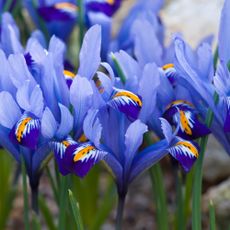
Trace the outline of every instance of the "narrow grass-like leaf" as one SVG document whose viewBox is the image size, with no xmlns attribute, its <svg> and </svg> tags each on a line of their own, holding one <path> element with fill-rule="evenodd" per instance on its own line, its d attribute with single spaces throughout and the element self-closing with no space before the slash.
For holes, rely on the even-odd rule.
<svg viewBox="0 0 230 230">
<path fill-rule="evenodd" d="M 95 165 L 86 176 L 83 180 L 75 176 L 72 177 L 73 183 L 72 191 L 74 196 L 79 203 L 82 219 L 85 227 L 86 225 L 90 230 L 93 223 L 93 218 L 92 218 L 98 210 L 98 206 L 99 186 L 99 180 L 100 170 L 99 165 Z"/>
<path fill-rule="evenodd" d="M 185 227 L 184 204 L 184 197 L 183 190 L 182 177 L 181 173 L 178 169 L 177 171 L 176 182 L 176 222 L 175 229 L 179 230 L 183 230 L 187 229 Z"/>
<path fill-rule="evenodd" d="M 210 200 L 209 205 L 209 214 L 210 222 L 209 220 L 210 224 L 210 230 L 215 230 L 216 228 L 215 213 L 215 208 L 213 203 L 212 200 Z"/>
<path fill-rule="evenodd" d="M 195 171 L 194 175 L 193 192 L 192 211 L 192 226 L 194 230 L 200 230 L 202 229 L 201 220 L 201 201 L 202 187 L 202 183 L 203 171 L 202 173 L 203 162 L 208 140 L 208 136 L 205 136 L 201 138 L 200 143 L 200 152 L 199 156 L 195 165 Z M 211 109 L 209 109 L 207 114 L 205 123 L 207 127 L 210 127 L 213 119 L 214 114 L 213 113 Z M 215 92 L 214 96 L 214 100 L 215 104 L 217 104 L 219 99 L 219 95 Z"/>
<path fill-rule="evenodd" d="M 34 213 L 33 212 L 32 221 L 32 229 L 35 230 L 41 230 L 42 229 L 38 216 Z"/>
<path fill-rule="evenodd" d="M 83 225 L 80 213 L 79 206 L 79 205 L 73 195 L 72 191 L 70 189 L 68 190 L 70 203 L 71 204 L 72 212 L 75 222 L 76 226 L 76 229 L 81 230 L 85 229 L 83 227 Z"/>
<path fill-rule="evenodd" d="M 164 181 L 160 164 L 159 163 L 155 165 L 149 170 L 149 171 L 152 184 L 154 198 L 156 207 L 157 227 L 158 230 L 165 230 L 169 229 L 168 226 L 168 215 L 166 198 L 164 185 L 163 182 Z"/>
<path fill-rule="evenodd" d="M 101 229 L 102 224 L 104 223 L 110 212 L 114 206 L 116 199 L 116 187 L 112 179 L 108 177 L 109 181 L 108 186 L 104 195 L 102 201 L 101 201 L 95 216 L 94 219 L 94 223 L 93 221 L 92 228 L 93 230 L 97 230 Z"/>
<path fill-rule="evenodd" d="M 58 229 L 61 230 L 65 229 L 66 219 L 66 209 L 68 194 L 67 195 L 68 185 L 68 176 L 61 176 L 60 179 L 60 188 L 59 205 L 59 210 L 58 225 Z"/>
<path fill-rule="evenodd" d="M 125 74 L 124 73 L 121 67 L 114 54 L 112 52 L 111 57 L 112 61 L 113 61 L 115 69 L 116 69 L 117 73 L 120 78 L 122 83 L 125 84 L 126 80 Z"/>
<path fill-rule="evenodd" d="M 79 46 L 81 47 L 83 41 L 85 28 L 85 19 L 84 21 L 85 16 L 84 1 L 82 0 L 77 0 L 78 10 L 77 14 L 78 14 L 77 20 L 78 18 L 79 32 Z"/>
<path fill-rule="evenodd" d="M 51 174 L 49 166 L 47 164 L 46 169 L 46 171 L 51 185 L 54 197 L 57 204 L 58 204 L 59 200 L 58 199 L 58 195 L 57 186 L 54 180 L 54 178 Z"/>
<path fill-rule="evenodd" d="M 54 223 L 53 219 L 53 215 L 50 211 L 43 197 L 41 196 L 39 196 L 39 206 L 42 214 L 46 222 L 47 228 L 50 230 L 57 230 L 57 229 Z"/>
</svg>

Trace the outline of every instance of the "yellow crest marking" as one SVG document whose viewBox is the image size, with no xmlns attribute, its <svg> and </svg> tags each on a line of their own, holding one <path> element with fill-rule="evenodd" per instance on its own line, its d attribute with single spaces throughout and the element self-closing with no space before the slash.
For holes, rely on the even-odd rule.
<svg viewBox="0 0 230 230">
<path fill-rule="evenodd" d="M 74 159 L 74 162 L 80 161 L 79 160 L 90 152 L 90 151 L 96 149 L 92 146 L 88 146 L 78 152 L 76 154 L 74 157 L 73 161 Z"/>
<path fill-rule="evenodd" d="M 174 64 L 170 63 L 168 64 L 167 64 L 163 66 L 162 67 L 163 70 L 166 70 L 170 68 L 174 68 Z"/>
<path fill-rule="evenodd" d="M 63 2 L 61 3 L 56 3 L 55 6 L 56 9 L 62 9 L 73 10 L 77 10 L 78 7 L 75 5 L 71 3 L 67 2 Z"/>
<path fill-rule="evenodd" d="M 189 149 L 193 155 L 197 158 L 199 155 L 198 151 L 193 144 L 192 144 L 188 142 L 181 141 L 177 143 L 176 146 L 182 145 L 183 146 Z"/>
<path fill-rule="evenodd" d="M 85 142 L 89 139 L 84 135 L 86 134 L 82 134 L 78 140 L 80 142 Z"/>
<path fill-rule="evenodd" d="M 66 141 L 62 141 L 62 144 L 66 147 L 67 147 L 71 144 L 69 142 L 65 140 Z"/>
<path fill-rule="evenodd" d="M 189 125 L 189 122 L 186 116 L 184 111 L 179 111 L 180 115 L 180 122 L 182 126 L 185 131 L 186 134 L 191 135 L 192 135 L 192 131 Z"/>
<path fill-rule="evenodd" d="M 74 78 L 75 76 L 76 75 L 72 72 L 67 70 L 64 70 L 63 73 L 64 75 L 70 77 L 70 78 Z"/>
<path fill-rule="evenodd" d="M 137 103 L 141 108 L 142 106 L 142 102 L 138 96 L 130 92 L 124 91 L 122 91 L 117 93 L 112 97 L 114 98 L 122 96 L 125 96 L 131 99 Z"/>
<path fill-rule="evenodd" d="M 115 2 L 115 0 L 106 0 L 106 4 L 107 3 L 111 5 L 113 5 Z"/>
<path fill-rule="evenodd" d="M 172 102 L 165 108 L 167 109 L 171 108 L 170 107 L 178 105 L 183 104 L 189 105 L 190 107 L 194 107 L 193 104 L 187 101 L 183 100 L 176 100 Z"/>
<path fill-rule="evenodd" d="M 32 121 L 32 118 L 30 117 L 26 117 L 28 118 L 23 119 L 17 129 L 16 136 L 17 141 L 20 143 L 22 139 L 23 133 L 25 129 L 26 126 L 31 119 Z"/>
</svg>

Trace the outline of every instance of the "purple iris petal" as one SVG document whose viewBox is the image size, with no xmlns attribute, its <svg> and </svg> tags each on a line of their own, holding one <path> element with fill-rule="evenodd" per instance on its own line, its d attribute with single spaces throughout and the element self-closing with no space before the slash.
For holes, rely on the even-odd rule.
<svg viewBox="0 0 230 230">
<path fill-rule="evenodd" d="M 101 12 L 105 14 L 110 17 L 118 10 L 121 4 L 121 0 L 113 0 L 111 1 L 93 1 L 89 2 L 86 7 L 87 7 L 87 10 L 97 12 Z M 109 3 L 110 2 L 112 3 Z"/>
<path fill-rule="evenodd" d="M 224 130 L 225 132 L 229 132 L 230 130 L 230 97 L 228 97 L 226 98 L 227 102 L 227 113 L 224 125 Z"/>
<path fill-rule="evenodd" d="M 137 119 L 142 106 L 142 101 L 141 97 L 129 91 L 123 90 L 118 90 L 116 88 L 112 98 L 108 103 L 108 105 L 117 110 L 118 110 L 123 113 L 131 120 L 135 120 Z"/>
<path fill-rule="evenodd" d="M 191 142 L 185 141 L 181 139 L 181 140 L 176 143 L 176 145 L 168 149 L 169 153 L 177 160 L 178 160 L 181 165 L 186 172 L 188 172 L 191 168 L 198 157 L 199 153 L 197 152 L 199 151 L 197 146 L 193 143 Z"/>
<path fill-rule="evenodd" d="M 173 102 L 164 113 L 164 117 L 171 123 L 171 125 L 179 126 L 179 129 L 177 135 L 185 139 L 196 139 L 203 136 L 210 134 L 211 131 L 203 124 L 199 121 L 198 117 L 195 110 L 190 103 L 189 103 L 185 101 L 179 100 Z"/>
<path fill-rule="evenodd" d="M 95 148 L 90 142 L 86 142 L 88 143 L 81 144 L 77 144 L 68 146 L 66 150 L 65 155 L 68 160 L 72 155 L 72 160 L 71 164 L 70 161 L 64 161 L 65 165 L 69 167 L 73 174 L 74 173 L 80 177 L 84 177 L 92 167 L 106 155 L 106 152 L 100 151 Z"/>
<path fill-rule="evenodd" d="M 40 125 L 40 120 L 36 118 L 32 118 L 32 116 L 28 116 L 27 114 L 24 114 L 21 118 L 15 125 L 10 132 L 9 136 L 12 142 L 27 147 L 31 149 L 35 149 L 37 145 L 40 133 L 40 129 L 41 123 Z"/>
<path fill-rule="evenodd" d="M 56 7 L 55 5 L 53 6 L 46 6 L 38 8 L 38 12 L 42 18 L 49 22 L 52 21 L 65 21 L 74 20 L 76 17 L 77 9 L 76 7 L 75 11 L 73 6 L 68 8 L 69 9 L 62 7 L 64 8 Z M 69 5 L 70 6 L 72 5 L 73 4 Z"/>
</svg>

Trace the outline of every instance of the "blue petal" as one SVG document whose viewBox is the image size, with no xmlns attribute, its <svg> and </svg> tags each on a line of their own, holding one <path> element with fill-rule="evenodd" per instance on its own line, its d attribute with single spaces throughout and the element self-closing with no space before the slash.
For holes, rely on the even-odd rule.
<svg viewBox="0 0 230 230">
<path fill-rule="evenodd" d="M 33 154 L 32 163 L 32 168 L 33 172 L 36 172 L 41 169 L 40 167 L 42 166 L 42 162 L 48 157 L 49 157 L 51 150 L 48 144 L 49 143 L 45 143 L 37 149 Z"/>
<path fill-rule="evenodd" d="M 160 118 L 161 124 L 161 128 L 164 135 L 168 143 L 172 143 L 171 142 L 173 138 L 173 133 L 171 125 L 168 123 L 168 121 L 163 118 Z"/>
<path fill-rule="evenodd" d="M 90 27 L 94 25 L 100 25 L 101 27 L 101 41 L 102 39 L 101 46 L 101 57 L 103 60 L 107 60 L 107 58 L 110 42 L 111 37 L 112 19 L 109 17 L 101 13 L 88 12 L 87 16 L 88 16 L 89 23 L 89 27 Z"/>
<path fill-rule="evenodd" d="M 21 116 L 21 112 L 19 107 L 16 103 L 11 94 L 5 91 L 4 91 L 0 93 L 0 124 L 5 127 L 11 129 L 19 119 Z"/>
<path fill-rule="evenodd" d="M 72 129 L 73 125 L 73 118 L 68 108 L 67 108 L 61 104 L 59 104 L 59 106 L 61 113 L 61 119 L 58 129 L 56 133 L 56 138 L 57 136 L 60 140 L 61 139 L 65 137 L 69 134 Z"/>
<path fill-rule="evenodd" d="M 230 8 L 230 1 L 226 0 L 223 7 L 221 15 L 220 24 L 219 35 L 218 50 L 218 54 L 221 61 L 225 61 L 223 62 L 227 65 L 230 59 L 230 46 L 229 42 L 230 38 L 230 30 L 226 28 L 229 28 L 230 26 L 230 16 L 229 12 Z"/>
<path fill-rule="evenodd" d="M 94 81 L 97 88 L 99 92 L 102 96 L 105 101 L 107 101 L 110 97 L 112 93 L 113 89 L 113 83 L 109 77 L 105 74 L 101 72 L 97 72 L 97 74 L 94 78 Z"/>
<path fill-rule="evenodd" d="M 91 110 L 93 109 L 89 110 L 86 117 L 84 121 L 83 127 L 84 133 L 89 140 L 93 142 L 96 147 L 99 147 L 100 143 L 100 141 L 102 130 L 102 126 L 100 122 L 98 117 L 97 116 L 98 110 Z"/>
<path fill-rule="evenodd" d="M 9 60 L 8 58 L 11 67 L 10 70 L 10 76 L 13 83 L 16 87 L 16 88 L 20 88 L 23 81 L 24 83 L 26 80 L 30 80 L 32 85 L 36 85 L 36 83 L 28 68 L 23 54 L 14 54 L 9 56 Z"/>
<path fill-rule="evenodd" d="M 101 60 L 100 56 L 101 48 L 101 27 L 98 25 L 94 25 L 96 26 L 91 27 L 85 35 L 81 50 L 79 56 L 80 60 L 80 64 L 78 72 L 78 75 L 91 79 L 96 72 L 100 64 Z"/>
<path fill-rule="evenodd" d="M 9 13 L 5 13 L 2 15 L 1 32 L 1 41 L 2 47 L 4 50 L 7 56 L 14 53 L 23 53 L 23 48 L 20 42 L 20 37 L 19 30 L 15 23 L 14 19 L 12 17 Z"/>
<path fill-rule="evenodd" d="M 39 85 L 33 86 L 29 80 L 26 80 L 18 90 L 16 95 L 18 104 L 19 104 L 21 108 L 28 112 L 30 112 L 34 114 L 35 116 L 40 117 L 42 113 L 44 106 L 43 97 L 42 92 Z"/>
<path fill-rule="evenodd" d="M 0 64 L 1 68 L 0 75 L 0 84 L 1 90 L 4 90 L 9 92 L 13 95 L 14 95 L 16 90 L 15 87 L 12 82 L 9 75 L 9 68 L 10 68 L 8 60 L 7 60 L 4 52 L 0 49 Z"/>
<path fill-rule="evenodd" d="M 151 24 L 146 20 L 136 20 L 132 28 L 132 35 L 134 38 L 134 49 L 135 55 L 139 62 L 142 67 L 146 64 L 149 63 L 155 62 L 156 64 L 161 65 L 161 60 L 163 52 L 162 49 L 155 32 Z"/>
<path fill-rule="evenodd" d="M 138 80 L 140 79 L 141 75 L 141 69 L 137 61 L 129 55 L 124 51 L 123 52 L 122 50 L 118 52 L 114 54 L 114 55 L 119 63 L 126 78 L 126 80 L 125 85 L 127 90 L 130 90 L 136 92 L 138 87 Z"/>
<path fill-rule="evenodd" d="M 168 154 L 167 149 L 169 146 L 168 142 L 164 138 L 164 140 L 158 142 L 148 147 L 136 155 L 134 159 L 130 175 L 129 180 L 129 182 L 133 181 L 136 177 L 137 176 L 155 164 L 165 156 Z"/>
<path fill-rule="evenodd" d="M 73 81 L 73 82 L 70 88 L 70 101 L 74 108 L 74 129 L 76 137 L 78 137 L 82 132 L 82 124 L 87 112 L 91 106 L 92 105 L 93 91 L 93 90 L 89 81 L 85 78 L 80 77 L 76 77 Z"/>
<path fill-rule="evenodd" d="M 156 105 L 156 98 L 157 88 L 160 84 L 161 83 L 155 79 L 159 79 L 159 74 L 157 67 L 155 64 L 146 64 L 144 68 L 141 80 L 140 79 L 138 94 L 141 96 L 143 104 L 139 115 L 139 119 L 140 119 L 144 122 L 145 122 L 150 119 L 150 117 L 153 113 L 155 109 Z"/>
<path fill-rule="evenodd" d="M 43 114 L 41 121 L 41 132 L 44 137 L 48 139 L 50 139 L 54 137 L 57 130 L 57 123 L 52 113 L 48 107 L 46 107 Z"/>
<path fill-rule="evenodd" d="M 148 127 L 139 120 L 137 120 L 131 124 L 128 128 L 125 135 L 125 173 L 128 173 L 132 164 L 134 157 L 138 149 L 142 143 L 143 139 L 143 134 L 148 131 Z"/>
</svg>

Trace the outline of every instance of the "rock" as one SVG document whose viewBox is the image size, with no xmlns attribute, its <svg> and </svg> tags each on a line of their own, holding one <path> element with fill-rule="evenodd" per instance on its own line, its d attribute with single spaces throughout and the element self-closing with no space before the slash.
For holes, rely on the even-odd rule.
<svg viewBox="0 0 230 230">
<path fill-rule="evenodd" d="M 223 182 L 217 186 L 211 188 L 204 194 L 203 199 L 203 207 L 205 212 L 208 213 L 208 208 L 209 202 L 211 199 L 213 203 L 215 208 L 216 216 L 217 223 L 219 227 L 219 229 L 227 229 L 230 225 L 230 176 L 229 179 Z"/>
<path fill-rule="evenodd" d="M 224 179 L 230 176 L 230 158 L 225 151 L 214 138 L 215 137 L 210 136 L 208 145 L 207 150 L 205 154 L 204 165 L 204 178 L 207 182 L 212 183 L 219 182 Z"/>
</svg>

